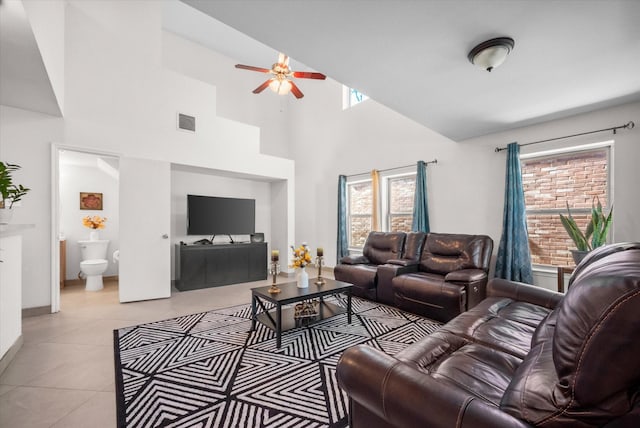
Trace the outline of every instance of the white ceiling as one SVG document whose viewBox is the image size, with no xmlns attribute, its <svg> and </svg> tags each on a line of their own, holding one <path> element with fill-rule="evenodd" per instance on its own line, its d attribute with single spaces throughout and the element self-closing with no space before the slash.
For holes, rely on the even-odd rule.
<svg viewBox="0 0 640 428">
<path fill-rule="evenodd" d="M 21 1 L 0 1 L 0 104 L 39 112 L 57 116 L 62 115 L 45 67 L 34 35 L 26 13 Z"/>
<path fill-rule="evenodd" d="M 441 0 L 358 0 L 343 1 L 229 0 L 164 0 L 164 25 L 168 29 L 198 42 L 246 64 L 270 67 L 279 50 L 292 56 L 292 69 L 319 71 L 340 82 L 358 89 L 377 101 L 456 141 L 593 110 L 640 100 L 640 0 L 565 0 L 551 1 L 529 0 Z M 0 104 L 60 115 L 60 111 L 21 1 L 0 1 Z M 468 64 L 467 52 L 478 43 L 497 36 L 509 36 L 515 39 L 515 49 L 505 63 L 490 74 Z"/>
<path fill-rule="evenodd" d="M 249 36 L 240 36 L 224 25 L 185 10 L 169 17 L 175 31 L 250 65 L 269 67 L 274 58 L 273 49 L 280 51 L 342 83 L 358 89 L 384 105 L 456 141 L 598 109 L 640 100 L 640 0 L 553 1 L 525 0 L 372 1 L 180 0 Z M 467 61 L 467 54 L 478 43 L 501 35 L 515 38 L 515 48 L 505 63 L 490 73 L 473 66 Z"/>
</svg>

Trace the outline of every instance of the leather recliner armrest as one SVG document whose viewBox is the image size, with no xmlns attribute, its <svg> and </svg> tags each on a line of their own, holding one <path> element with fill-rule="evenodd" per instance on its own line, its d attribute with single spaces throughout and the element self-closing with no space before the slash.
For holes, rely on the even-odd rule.
<svg viewBox="0 0 640 428">
<path fill-rule="evenodd" d="M 487 276 L 486 272 L 480 269 L 463 269 L 461 270 L 455 271 L 448 273 L 445 277 L 445 281 L 460 282 L 467 282 L 467 283 L 479 281 L 485 279 Z"/>
<path fill-rule="evenodd" d="M 529 425 L 483 402 L 462 390 L 446 383 L 437 381 L 426 374 L 380 351 L 365 345 L 348 348 L 343 354 L 337 368 L 338 384 L 346 391 L 350 398 L 383 420 L 388 421 L 390 425 L 405 428 L 448 428 L 453 427 L 472 428 L 514 428 L 523 428 Z"/>
<path fill-rule="evenodd" d="M 418 266 L 419 262 L 417 260 L 405 259 L 391 259 L 386 261 L 387 264 L 391 264 L 394 265 L 407 267 L 408 266 Z"/>
<path fill-rule="evenodd" d="M 367 257 L 366 257 L 362 255 L 357 256 L 353 255 L 349 255 L 351 256 L 346 256 L 341 259 L 339 263 L 352 265 L 357 264 L 368 264 L 370 263 Z"/>
<path fill-rule="evenodd" d="M 524 283 L 497 278 L 492 278 L 487 285 L 487 297 L 505 297 L 519 301 L 523 301 L 552 309 L 562 300 L 563 294 L 539 287 Z"/>
</svg>

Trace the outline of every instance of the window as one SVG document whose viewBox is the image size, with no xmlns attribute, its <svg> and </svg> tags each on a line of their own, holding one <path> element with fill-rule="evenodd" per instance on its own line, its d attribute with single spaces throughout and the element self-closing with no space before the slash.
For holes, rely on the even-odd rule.
<svg viewBox="0 0 640 428">
<path fill-rule="evenodd" d="M 597 197 L 608 212 L 609 198 L 609 146 L 588 150 L 575 151 L 543 156 L 522 156 L 522 173 L 530 248 L 533 264 L 560 266 L 573 266 L 570 250 L 576 248 L 573 242 L 568 236 L 559 218 L 559 213 L 566 214 L 566 207 L 568 202 L 573 216 L 583 232 L 589 220 L 593 198 Z"/>
<path fill-rule="evenodd" d="M 369 99 L 369 97 L 364 94 L 356 89 L 347 87 L 343 85 L 343 110 L 347 109 Z"/>
<path fill-rule="evenodd" d="M 356 89 L 352 88 L 349 88 L 350 92 L 350 104 L 349 102 L 350 107 L 352 107 L 368 99 L 368 96 L 367 96 Z"/>
<path fill-rule="evenodd" d="M 415 174 L 410 175 L 395 177 L 387 179 L 388 205 L 388 219 L 386 231 L 402 231 L 407 232 L 411 231 L 413 216 L 413 211 L 415 188 Z"/>
<path fill-rule="evenodd" d="M 380 197 L 378 198 L 381 202 L 381 230 L 386 231 L 411 231 L 413 216 L 413 207 L 415 188 L 415 172 L 410 173 L 392 174 L 380 173 Z M 372 179 L 365 179 L 361 178 L 347 183 L 348 213 L 348 244 L 350 249 L 361 249 L 372 229 L 373 193 Z"/>
<path fill-rule="evenodd" d="M 372 206 L 373 202 L 372 185 L 372 180 L 347 183 L 348 195 L 348 232 L 348 244 L 350 248 L 362 248 L 368 235 L 372 229 Z"/>
</svg>

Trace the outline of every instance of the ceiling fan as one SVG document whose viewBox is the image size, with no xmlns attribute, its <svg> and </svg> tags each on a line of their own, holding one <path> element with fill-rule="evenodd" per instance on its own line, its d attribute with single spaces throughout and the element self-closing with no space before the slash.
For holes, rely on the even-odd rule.
<svg viewBox="0 0 640 428">
<path fill-rule="evenodd" d="M 281 53 L 279 55 L 278 62 L 272 65 L 271 69 L 257 67 L 239 64 L 234 65 L 236 68 L 273 74 L 274 75 L 251 92 L 258 94 L 268 87 L 273 91 L 281 95 L 287 94 L 290 92 L 298 99 L 303 97 L 304 95 L 297 86 L 290 78 L 304 78 L 324 80 L 327 77 L 323 74 L 315 72 L 308 72 L 292 71 L 289 67 L 289 57 Z"/>
</svg>

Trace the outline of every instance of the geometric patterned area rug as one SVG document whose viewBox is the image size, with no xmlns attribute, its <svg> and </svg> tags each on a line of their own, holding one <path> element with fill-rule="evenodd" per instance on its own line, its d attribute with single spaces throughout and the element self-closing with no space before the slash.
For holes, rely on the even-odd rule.
<svg viewBox="0 0 640 428">
<path fill-rule="evenodd" d="M 352 301 L 353 314 L 352 323 L 348 325 L 346 313 L 313 324 L 284 332 L 280 349 L 276 348 L 275 333 L 258 322 L 256 331 L 250 333 L 251 305 L 242 305 L 114 330 L 114 341 L 118 427 L 241 427 L 246 428 L 281 427 L 337 428 L 347 426 L 347 396 L 337 385 L 335 374 L 337 362 L 344 349 L 359 344 L 366 344 L 390 354 L 394 354 L 437 329 L 440 323 L 387 306 L 354 297 Z"/>
</svg>

